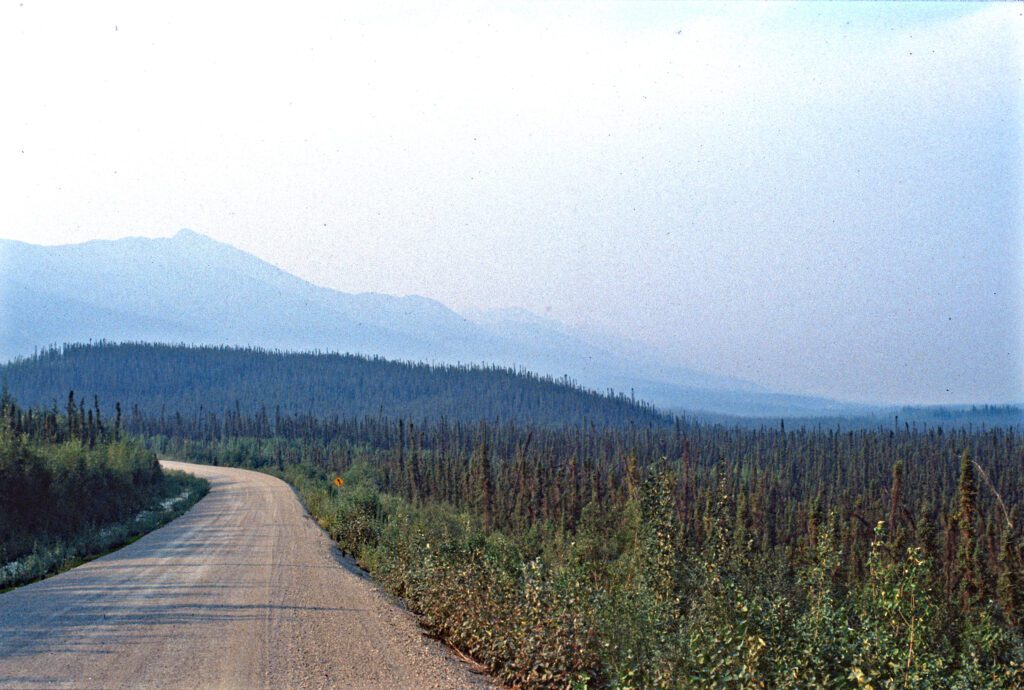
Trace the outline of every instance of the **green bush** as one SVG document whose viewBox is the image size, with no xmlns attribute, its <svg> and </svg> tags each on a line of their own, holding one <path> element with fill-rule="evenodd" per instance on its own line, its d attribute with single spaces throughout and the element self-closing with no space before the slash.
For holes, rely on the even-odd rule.
<svg viewBox="0 0 1024 690">
<path fill-rule="evenodd" d="M 726 494 L 708 513 L 701 548 L 687 547 L 670 505 L 671 477 L 653 477 L 621 511 L 602 512 L 592 505 L 583 510 L 574 538 L 540 525 L 516 537 L 485 529 L 481 518 L 440 503 L 414 504 L 402 497 L 380 493 L 377 470 L 357 462 L 344 475 L 344 488 L 333 487 L 327 474 L 293 466 L 284 474 L 299 488 L 306 505 L 337 542 L 391 592 L 403 598 L 435 634 L 475 657 L 506 683 L 530 688 L 920 688 L 1017 687 L 1021 681 L 1021 640 L 985 615 L 974 618 L 959 637 L 961 650 L 952 649 L 938 619 L 939 605 L 931 565 L 916 546 L 896 554 L 881 531 L 875 537 L 864 582 L 849 591 L 842 584 L 834 515 L 825 521 L 804 553 L 759 553 L 734 537 L 734 507 Z"/>
<path fill-rule="evenodd" d="M 5 561 L 17 559 L 39 546 L 133 516 L 147 506 L 162 487 L 164 477 L 154 454 L 133 441 L 120 441 L 100 445 L 90 450 L 77 440 L 60 444 L 42 444 L 6 434 L 0 437 L 0 555 Z"/>
</svg>

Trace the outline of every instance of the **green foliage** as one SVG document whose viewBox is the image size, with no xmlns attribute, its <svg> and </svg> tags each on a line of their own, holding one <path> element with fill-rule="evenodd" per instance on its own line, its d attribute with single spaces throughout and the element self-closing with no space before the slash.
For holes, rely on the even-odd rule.
<svg viewBox="0 0 1024 690">
<path fill-rule="evenodd" d="M 281 417 L 354 418 L 386 416 L 398 418 L 474 422 L 480 419 L 526 422 L 556 426 L 585 423 L 667 425 L 671 417 L 625 395 L 602 394 L 582 388 L 566 378 L 558 380 L 499 366 L 432 365 L 334 353 L 286 353 L 255 348 L 102 343 L 70 344 L 0 365 L 0 376 L 24 403 L 40 407 L 65 398 L 69 389 L 95 395 L 110 405 L 119 400 L 131 403 L 127 424 L 134 433 L 166 434 L 182 425 L 212 427 L 232 433 L 266 437 L 285 430 Z M 67 417 L 76 434 L 88 421 L 70 413 Z M 244 416 L 254 423 L 242 426 Z M 111 407 L 104 414 L 117 414 Z"/>
<path fill-rule="evenodd" d="M 14 560 L 32 551 L 36 544 L 68 538 L 82 531 L 123 519 L 140 511 L 150 503 L 162 484 L 163 476 L 154 454 L 135 442 L 123 441 L 102 445 L 90 450 L 77 441 L 56 445 L 42 445 L 9 436 L 0 436 L 0 554 L 4 560 Z"/>
<path fill-rule="evenodd" d="M 437 503 L 414 505 L 403 497 L 379 493 L 377 472 L 360 462 L 344 473 L 344 489 L 331 487 L 329 474 L 298 465 L 285 471 L 321 524 L 389 590 L 402 597 L 435 633 L 482 661 L 502 680 L 525 687 L 687 688 L 692 687 L 769 688 L 901 688 L 1014 687 L 1020 680 L 1022 641 L 986 613 L 970 619 L 955 645 L 944 626 L 933 566 L 916 545 L 897 553 L 880 522 L 871 543 L 864 582 L 848 592 L 840 585 L 841 558 L 835 513 L 824 517 L 805 561 L 795 572 L 778 558 L 754 552 L 751 543 L 734 540 L 734 497 L 722 491 L 706 518 L 707 537 L 700 550 L 683 546 L 671 501 L 675 477 L 663 470 L 653 473 L 619 511 L 604 515 L 593 502 L 583 510 L 574 541 L 564 542 L 553 534 L 543 538 L 544 553 L 530 555 L 530 541 L 486 530 L 480 517 Z"/>
<path fill-rule="evenodd" d="M 65 537 L 34 542 L 32 551 L 5 565 L 0 565 L 0 590 L 24 584 L 67 569 L 117 548 L 181 515 L 205 495 L 209 488 L 208 481 L 184 473 L 166 472 L 159 489 L 146 509 L 125 519 L 99 526 L 91 526 Z"/>
<path fill-rule="evenodd" d="M 98 411 L 90 417 L 72 404 L 74 397 L 69 395 L 68 413 L 75 421 L 61 420 L 57 426 L 45 412 L 20 409 L 6 392 L 0 398 L 0 588 L 26 582 L 62 568 L 93 553 L 108 550 L 160 523 L 184 505 L 192 505 L 206 490 L 206 481 L 163 473 L 154 453 L 137 441 L 121 438 L 118 430 L 105 429 Z M 71 430 L 69 440 L 53 441 L 53 430 L 61 425 Z M 159 501 L 184 493 L 192 500 L 165 507 Z"/>
<path fill-rule="evenodd" d="M 798 590 L 803 596 L 802 609 L 794 621 L 792 636 L 784 641 L 788 663 L 781 673 L 786 687 L 825 688 L 843 684 L 845 671 L 852 666 L 855 642 L 850 624 L 848 606 L 837 584 L 837 577 L 841 564 L 841 555 L 836 540 L 834 513 L 826 528 L 817 534 L 812 558 L 798 575 Z"/>
<path fill-rule="evenodd" d="M 937 596 L 932 584 L 930 565 L 918 547 L 911 547 L 903 554 L 890 552 L 883 522 L 877 525 L 868 562 L 868 577 L 854 601 L 857 626 L 857 647 L 854 653 L 853 674 L 858 683 L 869 683 L 876 688 L 921 688 L 940 687 L 948 672 L 944 641 L 936 628 Z"/>
<path fill-rule="evenodd" d="M 732 429 L 681 422 L 674 428 L 530 427 L 439 423 L 416 426 L 374 417 L 349 424 L 307 420 L 301 430 L 275 437 L 193 435 L 183 425 L 181 435 L 151 438 L 153 446 L 198 459 L 280 471 L 298 487 L 319 522 L 389 590 L 403 597 L 435 633 L 476 657 L 507 683 L 519 687 L 669 688 L 964 688 L 1021 686 L 1020 536 L 1014 515 L 1024 490 L 1024 440 L 1012 430 L 881 430 L 839 433 L 833 430 Z M 972 597 L 960 596 L 968 566 L 977 584 Z M 962 450 L 979 459 L 964 473 Z M 330 482 L 340 472 L 346 483 L 340 490 Z"/>
</svg>

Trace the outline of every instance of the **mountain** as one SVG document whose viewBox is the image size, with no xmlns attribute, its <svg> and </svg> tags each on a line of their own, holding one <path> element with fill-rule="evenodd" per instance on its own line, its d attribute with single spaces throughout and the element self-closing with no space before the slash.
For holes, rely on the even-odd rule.
<svg viewBox="0 0 1024 690">
<path fill-rule="evenodd" d="M 316 286 L 242 251 L 186 229 L 170 238 L 131 238 L 58 246 L 42 246 L 0 239 L 0 362 L 27 355 L 50 345 L 101 340 L 251 346 L 281 350 L 347 352 L 400 360 L 439 363 L 484 363 L 531 370 L 602 391 L 622 391 L 665 408 L 754 416 L 808 416 L 862 412 L 864 408 L 817 398 L 773 393 L 750 383 L 668 365 L 654 352 L 639 344 L 577 330 L 521 310 L 502 310 L 462 316 L 437 301 L 417 296 L 400 297 L 373 293 L 348 294 Z"/>
<path fill-rule="evenodd" d="M 2 278 L 4 336 L 0 356 L 9 358 L 48 344 L 102 338 L 109 340 L 180 341 L 215 344 L 255 344 L 273 348 L 349 350 L 410 359 L 447 358 L 457 339 L 471 336 L 472 325 L 439 303 L 419 297 L 399 298 L 373 294 L 348 295 L 312 285 L 238 250 L 187 230 L 169 239 L 134 238 L 52 247 L 5 241 L 0 248 L 0 262 L 6 269 Z M 433 330 L 446 335 L 443 343 L 422 334 Z"/>
</svg>

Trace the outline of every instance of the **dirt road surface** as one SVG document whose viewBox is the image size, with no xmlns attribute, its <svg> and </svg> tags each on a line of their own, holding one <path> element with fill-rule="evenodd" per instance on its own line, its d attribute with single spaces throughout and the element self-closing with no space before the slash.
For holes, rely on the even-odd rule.
<svg viewBox="0 0 1024 690">
<path fill-rule="evenodd" d="M 444 646 L 425 637 L 412 617 L 345 560 L 302 507 L 289 485 L 273 477 L 245 470 L 163 462 L 168 468 L 182 469 L 211 480 L 211 492 L 187 514 L 118 551 L 57 576 L 0 595 L 0 687 L 148 688 L 491 688 L 489 680 L 452 656 Z"/>
</svg>

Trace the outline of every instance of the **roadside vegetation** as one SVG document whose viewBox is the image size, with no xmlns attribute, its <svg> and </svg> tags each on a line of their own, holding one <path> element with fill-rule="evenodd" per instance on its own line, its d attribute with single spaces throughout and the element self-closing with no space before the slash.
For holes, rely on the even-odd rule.
<svg viewBox="0 0 1024 690">
<path fill-rule="evenodd" d="M 525 428 L 513 425 L 410 424 L 377 418 L 343 422 L 285 417 L 273 434 L 233 436 L 210 428 L 186 428 L 150 440 L 163 451 L 202 462 L 247 466 L 281 475 L 297 487 L 310 510 L 336 541 L 390 591 L 403 598 L 435 634 L 471 654 L 512 686 L 544 688 L 1014 688 L 1024 684 L 1022 621 L 1021 503 L 1024 473 L 1024 442 L 1013 430 L 878 429 L 854 432 L 775 428 L 750 430 L 681 422 L 674 428 Z M 237 429 L 258 429 L 256 420 L 235 419 Z"/>
<path fill-rule="evenodd" d="M 180 515 L 204 495 L 208 488 L 207 482 L 183 473 L 162 471 L 154 453 L 138 441 L 122 437 L 119 417 L 109 428 L 100 415 L 98 402 L 88 411 L 70 395 L 64 416 L 52 411 L 21 410 L 6 392 L 0 399 L 0 590 L 22 584 L 71 567 L 118 547 Z"/>
</svg>

